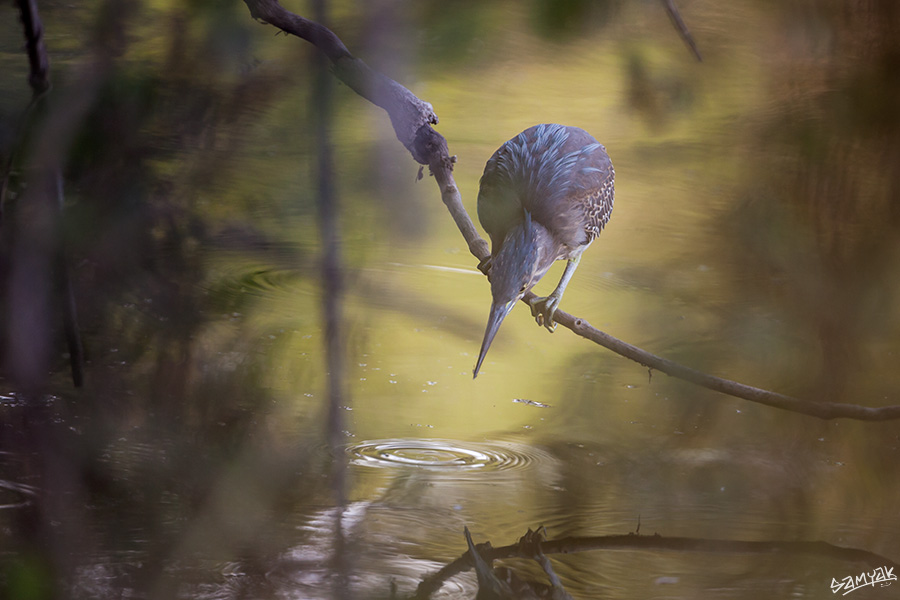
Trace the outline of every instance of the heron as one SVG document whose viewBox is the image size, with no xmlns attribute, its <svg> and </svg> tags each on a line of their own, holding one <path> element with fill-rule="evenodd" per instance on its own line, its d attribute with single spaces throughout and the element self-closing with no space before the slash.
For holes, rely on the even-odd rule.
<svg viewBox="0 0 900 600">
<path fill-rule="evenodd" d="M 610 219 L 614 201 L 614 168 L 604 146 L 582 128 L 552 124 L 541 124 L 529 128 L 506 142 L 490 157 L 482 175 L 477 203 L 478 218 L 491 239 L 491 256 L 478 266 L 490 280 L 492 300 L 489 316 L 473 377 L 477 377 L 487 352 L 503 321 L 515 305 L 546 273 L 555 260 L 567 260 L 565 270 L 557 286 L 549 296 L 535 298 L 530 302 L 532 317 L 551 332 L 556 328 L 554 317 L 564 292 L 577 267 L 583 252 L 600 234 Z"/>
</svg>

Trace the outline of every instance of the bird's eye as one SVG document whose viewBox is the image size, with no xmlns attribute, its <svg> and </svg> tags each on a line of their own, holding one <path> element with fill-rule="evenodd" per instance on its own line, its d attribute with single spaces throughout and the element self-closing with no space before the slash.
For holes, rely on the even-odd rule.
<svg viewBox="0 0 900 600">
<path fill-rule="evenodd" d="M 524 293 L 526 291 L 527 287 L 527 283 L 522 283 L 520 290 L 520 293 Z"/>
</svg>

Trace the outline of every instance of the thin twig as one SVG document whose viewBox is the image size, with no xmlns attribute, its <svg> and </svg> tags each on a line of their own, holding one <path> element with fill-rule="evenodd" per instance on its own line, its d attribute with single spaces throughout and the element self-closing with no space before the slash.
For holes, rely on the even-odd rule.
<svg viewBox="0 0 900 600">
<path fill-rule="evenodd" d="M 274 0 L 245 0 L 252 16 L 308 41 L 319 47 L 332 62 L 337 76 L 362 96 L 388 112 L 398 138 L 407 148 L 418 163 L 428 165 L 440 188 L 442 199 L 450 211 L 472 254 L 481 261 L 490 255 L 487 243 L 480 236 L 464 208 L 452 174 L 453 162 L 445 139 L 430 126 L 438 122 L 430 104 L 422 101 L 400 84 L 372 70 L 362 61 L 354 57 L 334 33 L 320 25 L 287 11 Z M 900 419 L 900 405 L 873 408 L 848 404 L 811 402 L 709 375 L 652 354 L 594 328 L 586 321 L 559 310 L 555 313 L 554 320 L 577 334 L 638 363 L 718 392 L 762 404 L 823 419 L 846 418 L 871 421 Z M 536 296 L 530 292 L 522 300 L 527 303 Z"/>
<path fill-rule="evenodd" d="M 900 419 L 900 406 L 868 407 L 852 404 L 821 402 L 812 402 L 710 375 L 658 356 L 616 338 L 591 326 L 587 321 L 558 310 L 553 317 L 556 322 L 577 334 L 631 360 L 674 377 L 732 396 L 758 403 L 827 420 L 838 418 L 847 418 L 869 421 L 880 421 Z M 527 302 L 534 293 L 530 293 L 522 300 Z"/>
<path fill-rule="evenodd" d="M 695 41 L 686 24 L 682 18 L 678 9 L 673 0 L 661 0 L 674 26 L 685 43 L 689 48 L 697 59 L 702 62 L 702 57 Z"/>
</svg>

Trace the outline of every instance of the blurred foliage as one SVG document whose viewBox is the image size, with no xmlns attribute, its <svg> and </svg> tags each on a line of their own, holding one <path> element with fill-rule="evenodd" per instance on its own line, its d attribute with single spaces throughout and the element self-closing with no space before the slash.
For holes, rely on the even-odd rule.
<svg viewBox="0 0 900 600">
<path fill-rule="evenodd" d="M 6 585 L 0 588 L 4 591 L 6 597 L 24 600 L 40 600 L 53 597 L 51 582 L 53 578 L 48 567 L 39 555 L 25 555 L 5 565 L 5 572 L 0 576 Z"/>
<path fill-rule="evenodd" d="M 532 21 L 536 31 L 548 38 L 565 39 L 573 35 L 594 35 L 612 22 L 624 1 L 622 0 L 533 0 L 531 4 Z"/>
<path fill-rule="evenodd" d="M 900 159 L 900 122 L 890 99 L 900 94 L 900 26 L 895 2 L 827 4 L 797 2 L 782 7 L 785 25 L 799 23 L 803 27 L 789 38 L 798 50 L 784 55 L 768 84 L 770 96 L 781 99 L 780 110 L 754 124 L 759 151 L 751 156 L 743 200 L 729 217 L 726 235 L 735 237 L 733 261 L 751 277 L 777 280 L 783 283 L 771 289 L 781 293 L 772 305 L 788 320 L 806 329 L 821 353 L 820 371 L 813 375 L 809 395 L 835 401 L 864 382 L 853 379 L 854 365 L 866 359 L 865 339 L 897 335 L 896 320 L 887 325 L 884 316 L 897 302 L 894 278 L 900 238 L 900 174 L 893 167 Z"/>
</svg>

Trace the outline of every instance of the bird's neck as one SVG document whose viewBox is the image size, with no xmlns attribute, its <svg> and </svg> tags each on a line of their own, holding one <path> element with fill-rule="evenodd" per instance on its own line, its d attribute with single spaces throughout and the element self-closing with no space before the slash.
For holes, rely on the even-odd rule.
<svg viewBox="0 0 900 600">
<path fill-rule="evenodd" d="M 535 265 L 535 280 L 540 279 L 549 269 L 560 254 L 561 245 L 552 235 L 549 230 L 538 222 L 533 221 L 532 225 L 534 238 L 536 244 L 537 250 Z"/>
</svg>

